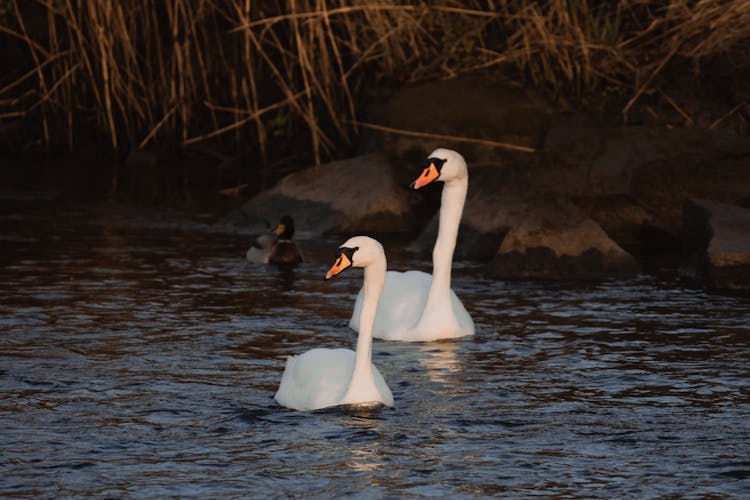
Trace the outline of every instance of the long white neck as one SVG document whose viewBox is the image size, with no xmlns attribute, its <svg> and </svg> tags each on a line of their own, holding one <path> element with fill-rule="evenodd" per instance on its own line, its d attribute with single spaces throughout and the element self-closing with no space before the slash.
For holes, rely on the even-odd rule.
<svg viewBox="0 0 750 500">
<path fill-rule="evenodd" d="M 428 303 L 438 297 L 448 298 L 450 289 L 452 261 L 464 205 L 468 187 L 468 179 L 464 177 L 446 182 L 442 191 L 439 218 L 439 226 L 437 239 L 433 251 L 433 270 L 431 287 L 429 293 Z"/>
<path fill-rule="evenodd" d="M 387 263 L 384 254 L 381 258 L 371 263 L 364 268 L 364 295 L 360 318 L 360 328 L 356 346 L 354 367 L 351 381 L 343 402 L 352 402 L 375 401 L 380 399 L 379 394 L 374 381 L 371 361 L 372 339 L 374 325 L 377 307 L 385 284 Z"/>
<path fill-rule="evenodd" d="M 430 338 L 437 334 L 449 333 L 452 335 L 461 329 L 454 313 L 451 298 L 451 274 L 452 260 L 468 186 L 468 178 L 450 180 L 444 185 L 441 202 L 438 235 L 433 251 L 433 270 L 432 279 L 426 303 L 419 320 L 413 328 L 416 338 Z"/>
</svg>

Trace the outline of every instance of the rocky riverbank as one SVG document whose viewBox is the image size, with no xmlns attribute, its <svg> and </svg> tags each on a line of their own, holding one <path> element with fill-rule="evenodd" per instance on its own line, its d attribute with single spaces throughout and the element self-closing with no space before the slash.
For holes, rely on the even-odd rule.
<svg viewBox="0 0 750 500">
<path fill-rule="evenodd" d="M 240 224 L 276 219 L 281 212 L 292 214 L 306 238 L 328 233 L 412 232 L 415 238 L 409 248 L 421 257 L 428 257 L 435 239 L 440 189 L 410 193 L 403 188 L 419 173 L 422 159 L 437 146 L 453 148 L 464 154 L 470 169 L 469 190 L 454 258 L 485 261 L 489 275 L 505 279 L 595 279 L 630 276 L 640 271 L 639 260 L 656 253 L 683 261 L 681 275 L 714 288 L 750 289 L 750 218 L 742 215 L 750 204 L 750 139 L 726 132 L 648 124 L 624 126 L 578 113 L 561 112 L 521 88 L 469 78 L 430 83 L 402 90 L 371 112 L 372 121 L 391 128 L 478 139 L 521 146 L 529 152 L 458 140 L 414 138 L 398 134 L 375 132 L 363 134 L 362 156 L 296 172 L 246 203 L 231 219 Z"/>
</svg>

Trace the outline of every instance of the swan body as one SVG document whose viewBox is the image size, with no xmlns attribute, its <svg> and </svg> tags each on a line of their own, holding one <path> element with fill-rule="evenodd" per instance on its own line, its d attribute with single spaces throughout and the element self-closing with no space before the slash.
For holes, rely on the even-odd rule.
<svg viewBox="0 0 750 500">
<path fill-rule="evenodd" d="M 418 271 L 397 272 L 391 271 L 387 273 L 382 297 L 377 309 L 373 332 L 375 338 L 397 341 L 427 341 L 456 338 L 475 334 L 474 322 L 459 299 L 450 287 L 452 260 L 468 186 L 468 169 L 462 156 L 455 151 L 439 148 L 432 152 L 425 163 L 423 172 L 412 184 L 412 189 L 418 189 L 434 181 L 444 182 L 441 198 L 438 235 L 433 251 L 433 275 Z M 360 289 L 349 325 L 359 332 L 364 291 Z"/>
<path fill-rule="evenodd" d="M 281 405 L 295 410 L 306 411 L 346 404 L 363 404 L 380 402 L 393 407 L 393 397 L 383 377 L 376 367 L 372 367 L 374 385 L 345 398 L 348 387 L 343 381 L 351 380 L 356 356 L 353 350 L 341 348 L 335 349 L 315 348 L 297 356 L 289 356 L 275 400 Z"/>
<path fill-rule="evenodd" d="M 376 309 L 382 293 L 386 272 L 386 259 L 381 244 L 369 237 L 359 236 L 348 239 L 339 249 L 335 262 L 326 275 L 326 281 L 349 267 L 364 267 L 363 299 L 361 320 L 362 324 L 357 341 L 356 350 L 316 348 L 297 356 L 289 356 L 278 390 L 273 398 L 282 406 L 301 411 L 307 411 L 342 405 L 358 405 L 369 406 L 381 404 L 388 406 L 394 406 L 393 395 L 380 372 L 371 362 L 372 330 Z"/>
<path fill-rule="evenodd" d="M 437 313 L 432 315 L 432 322 L 425 320 L 420 329 L 415 329 L 420 313 L 425 310 L 433 276 L 421 271 L 412 270 L 404 272 L 388 271 L 382 297 L 378 306 L 373 333 L 374 338 L 391 341 L 428 341 L 461 337 L 474 334 L 473 320 L 454 291 L 449 290 L 450 309 L 452 313 Z M 362 293 L 357 296 L 349 325 L 354 331 L 359 331 L 359 320 L 362 303 Z"/>
<path fill-rule="evenodd" d="M 296 264 L 303 261 L 302 256 L 296 244 L 292 239 L 294 234 L 294 223 L 289 215 L 282 216 L 279 223 L 272 233 L 265 233 L 258 236 L 246 254 L 247 261 L 265 264 Z"/>
</svg>

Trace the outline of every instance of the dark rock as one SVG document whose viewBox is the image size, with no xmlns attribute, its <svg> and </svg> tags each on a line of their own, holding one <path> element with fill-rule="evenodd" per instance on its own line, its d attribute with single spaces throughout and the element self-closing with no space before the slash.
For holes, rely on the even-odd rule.
<svg viewBox="0 0 750 500">
<path fill-rule="evenodd" d="M 517 155 L 512 158 L 498 154 L 493 164 L 467 156 L 470 171 L 469 190 L 455 255 L 456 259 L 492 259 L 504 235 L 524 217 L 538 208 L 545 208 L 550 198 L 561 199 L 598 223 L 619 246 L 631 249 L 641 255 L 660 253 L 676 254 L 679 247 L 682 205 L 685 198 L 694 195 L 707 196 L 739 204 L 748 197 L 746 186 L 750 185 L 750 169 L 746 168 L 750 152 L 750 140 L 722 132 L 689 130 L 672 130 L 641 127 L 604 127 L 581 115 L 565 115 L 550 121 L 543 150 L 531 155 Z M 409 248 L 425 259 L 429 257 L 437 232 L 436 214 Z M 437 214 L 440 198 L 433 197 L 427 202 L 434 207 L 432 213 Z"/>
<path fill-rule="evenodd" d="M 722 289 L 750 290 L 750 209 L 704 199 L 691 199 L 685 202 L 683 221 L 683 258 L 680 268 L 680 276 L 711 288 Z"/>
<path fill-rule="evenodd" d="M 509 252 L 491 263 L 491 276 L 502 279 L 564 280 L 597 280 L 605 278 L 619 278 L 632 276 L 637 272 L 638 268 L 633 259 L 614 259 L 595 248 L 591 248 L 576 256 L 558 255 L 550 247 L 530 247 L 523 253 L 516 251 Z"/>
<path fill-rule="evenodd" d="M 297 233 L 301 238 L 310 238 L 329 233 L 365 232 L 369 233 L 406 231 L 409 227 L 406 216 L 410 209 L 407 190 L 394 181 L 391 166 L 382 155 L 366 155 L 302 170 L 285 177 L 279 184 L 248 201 L 240 210 L 248 222 L 256 220 L 275 221 L 283 214 L 288 214 L 294 219 Z M 235 213 L 231 218 L 238 220 L 239 216 Z"/>
<path fill-rule="evenodd" d="M 748 196 L 746 186 L 750 185 L 750 171 L 747 167 L 750 156 L 750 139 L 725 132 L 699 129 L 666 129 L 650 127 L 602 127 L 595 122 L 576 115 L 560 117 L 552 122 L 544 144 L 544 154 L 548 156 L 547 163 L 572 174 L 567 181 L 558 177 L 561 190 L 569 195 L 603 201 L 592 207 L 591 217 L 600 222 L 608 233 L 615 235 L 630 226 L 625 232 L 631 237 L 644 224 L 667 235 L 679 235 L 682 223 L 682 206 L 687 197 L 711 198 L 730 203 L 739 203 Z M 612 208 L 611 199 L 619 200 L 619 205 L 624 200 L 631 200 L 634 210 L 620 211 L 615 218 L 610 217 Z M 597 214 L 599 207 L 604 209 L 605 213 Z"/>
<path fill-rule="evenodd" d="M 505 235 L 504 231 L 481 232 L 469 224 L 462 223 L 459 228 L 454 256 L 454 260 L 489 260 L 496 252 L 498 245 Z M 430 259 L 437 236 L 438 222 L 436 216 L 420 234 L 414 242 L 408 246 L 408 250 L 423 259 Z"/>
<path fill-rule="evenodd" d="M 668 267 L 676 267 L 683 223 L 683 203 L 687 198 L 707 198 L 730 204 L 750 206 L 750 138 L 714 130 L 610 125 L 578 113 L 560 113 L 526 89 L 482 78 L 462 77 L 414 85 L 395 92 L 389 99 L 376 103 L 367 121 L 399 129 L 504 142 L 534 148 L 533 154 L 458 141 L 425 139 L 361 129 L 367 151 L 378 151 L 391 160 L 391 164 L 379 156 L 366 156 L 296 173 L 242 207 L 241 221 L 276 221 L 281 213 L 290 213 L 299 223 L 301 235 L 313 236 L 333 232 L 408 231 L 416 236 L 409 249 L 429 260 L 436 239 L 441 184 L 411 192 L 402 189 L 418 175 L 424 158 L 436 147 L 450 147 L 464 154 L 470 171 L 469 188 L 454 258 L 492 261 L 490 268 L 495 276 L 537 278 L 627 276 L 638 270 L 631 253 L 644 258 L 671 258 Z"/>
<path fill-rule="evenodd" d="M 667 224 L 649 207 L 643 205 L 629 195 L 610 195 L 612 196 L 586 197 L 572 197 L 572 202 L 578 206 L 603 228 L 608 235 L 622 247 L 646 255 L 668 252 L 679 253 L 679 232 Z"/>
<path fill-rule="evenodd" d="M 504 239 L 488 270 L 491 276 L 502 279 L 565 279 L 586 280 L 632 276 L 638 272 L 638 266 L 634 258 L 609 238 L 600 226 L 590 218 L 572 218 L 563 212 L 537 211 L 526 218 L 517 226 L 511 229 Z"/>
<path fill-rule="evenodd" d="M 492 140 L 520 146 L 536 148 L 540 146 L 550 111 L 549 106 L 540 98 L 521 87 L 506 81 L 498 81 L 485 77 L 462 77 L 416 84 L 401 89 L 371 112 L 373 122 L 395 128 L 427 133 Z M 429 152 L 439 147 L 447 147 L 461 152 L 464 157 L 472 158 L 474 162 L 496 161 L 499 156 L 517 154 L 512 151 L 478 144 L 391 134 L 377 133 L 374 147 L 392 157 L 408 163 L 416 161 L 421 162 Z"/>
<path fill-rule="evenodd" d="M 508 178 L 514 176 L 512 165 L 499 165 L 493 167 L 471 168 L 467 198 L 458 235 L 454 259 L 459 260 L 489 260 L 496 254 L 498 246 L 509 229 L 517 224 L 528 214 L 529 205 L 513 191 L 518 188 L 519 182 L 510 182 Z M 426 259 L 431 258 L 432 250 L 437 237 L 440 202 L 440 197 L 434 197 L 429 203 L 433 214 L 419 235 L 407 249 Z M 431 189 L 437 194 L 443 188 L 439 182 Z"/>
</svg>

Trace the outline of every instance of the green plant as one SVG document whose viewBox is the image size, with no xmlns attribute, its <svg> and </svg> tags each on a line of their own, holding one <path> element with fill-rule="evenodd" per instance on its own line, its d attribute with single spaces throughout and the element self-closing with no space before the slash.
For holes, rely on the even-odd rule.
<svg viewBox="0 0 750 500">
<path fill-rule="evenodd" d="M 13 0 L 0 0 L 0 16 L 7 16 L 13 13 L 14 11 L 14 5 Z"/>
<path fill-rule="evenodd" d="M 286 108 L 280 108 L 276 113 L 270 121 L 269 120 L 268 126 L 271 131 L 271 135 L 275 138 L 281 138 L 285 136 L 288 124 L 288 117 Z"/>
</svg>

